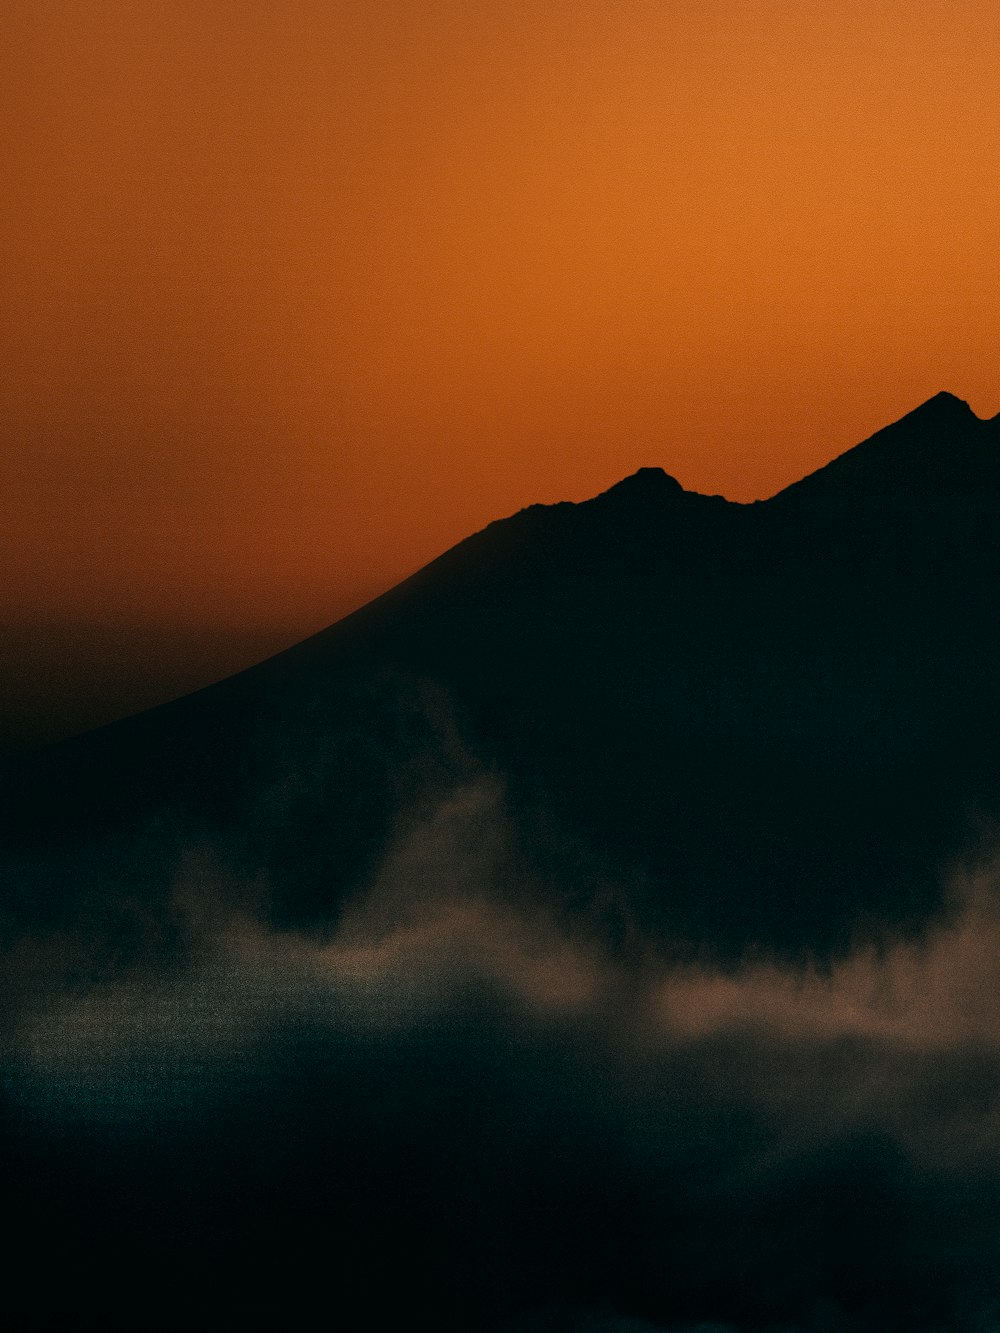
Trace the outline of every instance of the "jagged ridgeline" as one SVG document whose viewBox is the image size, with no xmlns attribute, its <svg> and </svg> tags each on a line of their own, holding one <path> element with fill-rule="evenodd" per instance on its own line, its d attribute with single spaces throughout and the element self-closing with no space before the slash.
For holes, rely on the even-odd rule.
<svg viewBox="0 0 1000 1333">
<path fill-rule="evenodd" d="M 83 916 L 111 932 L 124 930 L 116 905 L 128 900 L 131 920 L 153 921 L 189 844 L 208 845 L 233 882 L 262 884 L 273 924 L 327 930 L 378 865 L 395 831 L 483 773 L 496 781 L 522 873 L 568 912 L 585 912 L 624 943 L 637 935 L 735 957 L 750 949 L 829 954 L 865 931 L 922 921 L 939 905 L 943 873 L 1000 799 L 1000 675 L 997 671 L 1000 480 L 1000 420 L 982 421 L 961 401 L 944 393 L 772 499 L 747 506 L 688 492 L 659 468 L 645 468 L 587 503 L 531 507 L 478 533 L 372 604 L 288 652 L 200 693 L 12 764 L 3 778 L 4 913 L 12 929 Z"/>
<path fill-rule="evenodd" d="M 644 469 L 587 503 L 532 507 L 473 536 L 376 602 L 288 652 L 198 694 L 10 764 L 3 776 L 0 872 L 0 1167 L 9 1222 L 2 1305 L 10 1327 L 356 1329 L 483 1333 L 990 1333 L 1000 1327 L 1000 1134 L 996 1114 L 1000 908 L 993 855 L 1000 790 L 1000 678 L 996 672 L 1000 426 L 944 394 L 771 500 L 744 506 L 688 492 L 658 468 Z"/>
</svg>

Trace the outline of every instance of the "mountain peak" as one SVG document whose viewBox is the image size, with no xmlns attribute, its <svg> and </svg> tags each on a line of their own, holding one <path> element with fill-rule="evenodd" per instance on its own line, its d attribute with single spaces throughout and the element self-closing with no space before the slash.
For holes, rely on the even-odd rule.
<svg viewBox="0 0 1000 1333">
<path fill-rule="evenodd" d="M 968 402 L 947 391 L 940 391 L 908 414 L 902 421 L 912 420 L 916 418 L 934 418 L 940 421 L 958 421 L 979 420 L 971 408 Z"/>
<path fill-rule="evenodd" d="M 939 392 L 910 412 L 787 489 L 781 495 L 823 495 L 878 504 L 893 496 L 937 496 L 995 492 L 1000 488 L 1000 442 L 995 423 L 978 418 L 967 402 L 948 392 Z"/>
<path fill-rule="evenodd" d="M 643 466 L 605 491 L 600 498 L 613 496 L 622 499 L 656 502 L 665 498 L 682 495 L 684 490 L 680 482 L 660 467 L 652 466 Z"/>
</svg>

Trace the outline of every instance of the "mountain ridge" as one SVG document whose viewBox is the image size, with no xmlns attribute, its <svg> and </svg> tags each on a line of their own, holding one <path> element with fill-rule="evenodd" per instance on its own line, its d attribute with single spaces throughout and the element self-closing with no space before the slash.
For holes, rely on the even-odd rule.
<svg viewBox="0 0 1000 1333">
<path fill-rule="evenodd" d="M 179 1324 L 314 1327 L 351 1308 L 350 1326 L 518 1333 L 639 1329 L 618 1307 L 665 1329 L 825 1327 L 968 1333 L 994 1326 L 997 1177 L 993 1164 L 995 916 L 958 905 L 1000 823 L 1000 528 L 995 491 L 899 490 L 893 440 L 921 442 L 928 420 L 957 422 L 930 434 L 935 459 L 959 442 L 985 459 L 993 438 L 944 401 L 870 448 L 875 471 L 844 463 L 783 500 L 741 505 L 684 491 L 669 475 L 648 468 L 585 503 L 531 507 L 474 535 L 354 615 L 258 666 L 188 697 L 31 756 L 0 774 L 0 931 L 5 947 L 0 1137 L 15 1237 L 8 1295 L 30 1312 L 25 1326 L 66 1327 L 87 1307 L 130 1327 L 150 1292 Z M 963 1262 L 948 1243 L 959 1216 Z"/>
<path fill-rule="evenodd" d="M 861 466 L 887 437 L 906 449 L 922 440 L 913 438 L 915 427 L 957 432 L 964 443 L 976 435 L 978 462 L 973 474 L 944 488 L 980 508 L 1000 483 L 1000 416 L 979 419 L 965 401 L 943 390 L 883 429 L 770 496 L 752 501 L 735 501 L 721 495 L 690 490 L 660 465 L 645 465 L 584 500 L 532 504 L 493 521 L 463 539 L 366 604 L 287 649 L 167 703 L 155 705 L 143 713 L 169 709 L 205 689 L 214 690 L 289 653 L 295 656 L 313 639 L 349 633 L 354 623 L 365 622 L 446 568 L 465 559 L 470 549 L 485 548 L 489 556 L 496 547 L 504 557 L 528 533 L 533 541 L 544 525 L 553 525 L 548 537 L 557 542 L 569 536 L 577 515 L 601 514 L 630 519 L 655 532 L 657 521 L 668 516 L 680 522 L 696 521 L 712 509 L 734 523 L 741 523 L 743 533 L 758 519 L 749 517 L 809 499 L 813 520 L 843 522 L 845 506 L 860 500 L 859 489 L 877 482 L 878 498 L 869 490 L 863 507 L 876 510 L 889 498 L 897 505 L 905 500 L 906 488 L 894 483 L 907 470 Z M 101 731 L 143 715 L 135 713 L 93 729 Z M 829 515 L 816 515 L 817 500 L 829 501 Z M 76 741 L 90 731 L 47 744 L 59 746 Z M 932 470 L 926 481 L 932 484 L 935 474 Z"/>
<path fill-rule="evenodd" d="M 867 502 L 876 503 L 901 495 L 914 494 L 932 498 L 959 495 L 970 497 L 984 484 L 990 491 L 1000 490 L 1000 417 L 978 418 L 967 402 L 943 391 L 773 496 L 763 503 L 783 503 L 826 486 L 825 499 L 835 495 L 839 504 L 864 490 Z"/>
<path fill-rule="evenodd" d="M 194 838 L 223 843 L 238 869 L 273 881 L 276 920 L 316 925 L 336 912 L 371 872 L 387 831 L 417 797 L 402 790 L 399 773 L 415 773 L 436 792 L 473 768 L 502 775 L 525 843 L 561 882 L 569 873 L 566 848 L 590 868 L 576 892 L 597 895 L 602 863 L 630 885 L 627 909 L 669 934 L 738 953 L 754 936 L 775 948 L 841 948 L 860 920 L 917 921 L 941 898 L 941 866 L 967 839 L 969 810 L 1000 808 L 1000 691 L 993 666 L 998 648 L 993 590 L 1000 582 L 994 491 L 982 485 L 973 493 L 866 489 L 871 469 L 835 462 L 772 500 L 746 506 L 684 490 L 662 470 L 643 469 L 587 502 L 530 507 L 471 536 L 367 606 L 281 654 L 194 694 L 6 766 L 0 832 L 27 857 L 58 846 L 120 845 L 122 834 L 180 820 Z M 978 464 L 995 466 L 994 430 L 949 398 L 938 397 L 845 456 L 877 457 L 879 485 L 893 472 L 881 460 L 903 442 L 927 443 L 929 422 L 954 423 Z"/>
<path fill-rule="evenodd" d="M 578 503 L 587 504 L 613 494 L 619 496 L 632 495 L 697 496 L 703 499 L 724 500 L 726 504 L 743 508 L 766 506 L 788 493 L 845 465 L 848 459 L 856 465 L 862 458 L 867 462 L 874 453 L 882 453 L 885 445 L 897 450 L 913 452 L 938 443 L 941 434 L 957 435 L 959 441 L 985 443 L 997 452 L 991 461 L 996 464 L 1000 480 L 1000 414 L 990 418 L 980 418 L 966 401 L 947 391 L 939 391 L 913 409 L 813 470 L 787 484 L 769 496 L 751 501 L 739 501 L 715 494 L 688 489 L 660 465 L 643 466 L 590 499 Z M 942 481 L 947 479 L 946 469 L 942 466 Z M 906 463 L 906 458 L 891 460 L 896 463 Z"/>
</svg>

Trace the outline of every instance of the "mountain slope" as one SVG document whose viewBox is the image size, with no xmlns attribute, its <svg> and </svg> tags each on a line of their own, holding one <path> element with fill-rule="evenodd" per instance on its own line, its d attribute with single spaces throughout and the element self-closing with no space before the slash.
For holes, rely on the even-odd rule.
<svg viewBox="0 0 1000 1333">
<path fill-rule="evenodd" d="M 940 398 L 771 501 L 745 506 L 687 493 L 659 469 L 644 469 L 587 503 L 532 507 L 477 534 L 362 611 L 251 672 L 7 768 L 0 803 L 0 1166 L 10 1222 L 3 1307 L 17 1328 L 99 1326 L 424 1329 L 460 1333 L 633 1333 L 644 1330 L 978 1333 L 999 1327 L 1000 1132 L 996 1117 L 1000 895 L 977 859 L 1000 806 L 1000 685 L 997 678 L 997 428 Z M 950 893 L 956 856 L 973 866 L 975 893 Z"/>
<path fill-rule="evenodd" d="M 371 605 L 289 652 L 197 695 L 36 756 L 7 776 L 5 837 L 20 866 L 50 859 L 59 846 L 121 849 L 123 829 L 159 848 L 145 859 L 143 894 L 167 883 L 184 840 L 212 839 L 236 874 L 266 877 L 276 921 L 322 927 L 375 869 L 393 830 L 415 810 L 482 772 L 499 773 L 532 873 L 547 876 L 575 901 L 615 881 L 618 917 L 694 943 L 737 953 L 749 946 L 825 950 L 845 945 L 863 921 L 917 921 L 938 902 L 943 868 L 969 838 L 970 819 L 995 805 L 1000 791 L 1000 691 L 995 678 L 1000 425 L 979 420 L 958 399 L 941 395 L 770 501 L 745 506 L 686 492 L 660 469 L 646 468 L 587 503 L 534 506 L 477 534 Z M 22 911 L 63 910 L 64 894 L 19 871 L 6 899 Z"/>
</svg>

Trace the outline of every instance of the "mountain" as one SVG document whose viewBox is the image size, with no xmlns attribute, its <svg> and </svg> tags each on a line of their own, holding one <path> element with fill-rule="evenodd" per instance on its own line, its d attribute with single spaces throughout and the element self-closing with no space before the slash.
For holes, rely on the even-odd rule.
<svg viewBox="0 0 1000 1333">
<path fill-rule="evenodd" d="M 0 915 L 5 965 L 0 1023 L 0 1155 L 16 1232 L 3 1293 L 19 1327 L 55 1327 L 90 1315 L 106 1326 L 370 1327 L 519 1333 L 882 1332 L 980 1333 L 1000 1326 L 996 1222 L 1000 1180 L 995 1105 L 1000 934 L 987 865 L 1000 804 L 1000 427 L 944 393 L 770 500 L 744 505 L 688 492 L 660 468 L 644 468 L 588 502 L 530 507 L 477 533 L 365 608 L 270 661 L 186 698 L 8 764 L 0 780 Z"/>
<path fill-rule="evenodd" d="M 959 399 L 944 393 L 767 502 L 743 505 L 687 492 L 661 469 L 646 467 L 588 503 L 530 507 L 472 537 L 366 608 L 289 652 L 194 696 L 45 752 L 14 767 L 6 777 L 4 838 L 28 860 L 70 843 L 94 849 L 171 817 L 220 846 L 240 871 L 269 877 L 275 920 L 304 925 L 329 923 L 376 863 L 390 830 L 413 809 L 481 770 L 501 774 L 521 837 L 540 871 L 584 894 L 611 875 L 626 888 L 618 910 L 675 937 L 737 954 L 748 945 L 824 951 L 846 945 L 862 922 L 918 920 L 938 900 L 941 866 L 968 842 L 971 819 L 993 808 L 1000 788 L 995 581 L 1000 560 L 995 509 L 1000 480 L 1000 421 L 979 421 Z M 33 889 L 19 901 L 29 916 L 47 895 Z M 161 881 L 177 848 L 163 848 Z"/>
<path fill-rule="evenodd" d="M 865 494 L 874 503 L 911 502 L 920 497 L 934 505 L 948 498 L 960 497 L 967 502 L 979 493 L 995 494 L 1000 481 L 995 455 L 1000 418 L 982 421 L 972 411 L 968 403 L 944 391 L 866 441 L 782 492 L 783 504 L 809 493 L 822 497 L 822 504 L 864 502 Z"/>
</svg>

